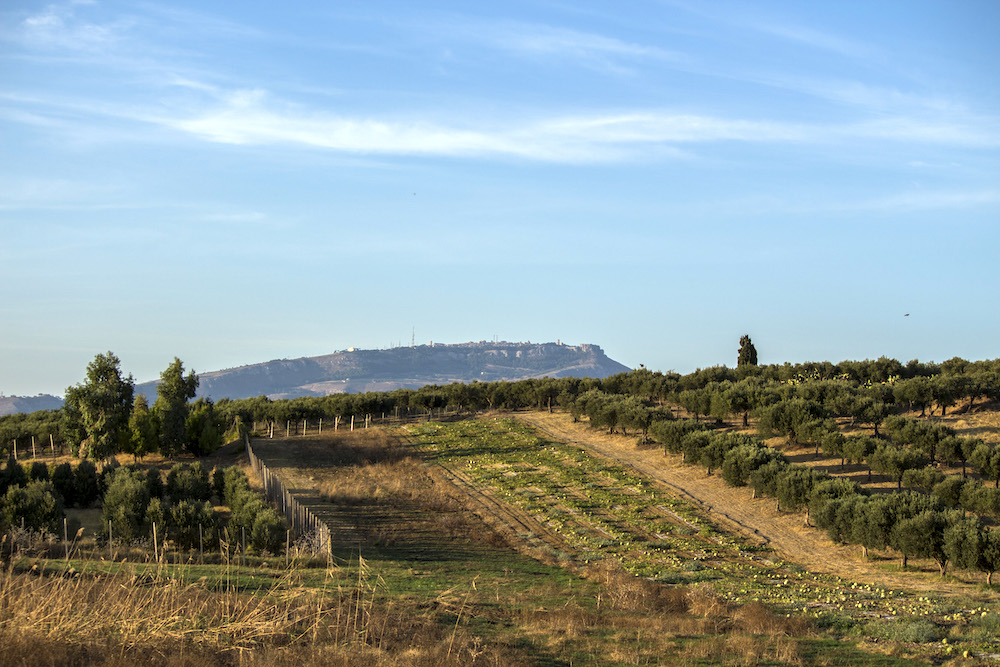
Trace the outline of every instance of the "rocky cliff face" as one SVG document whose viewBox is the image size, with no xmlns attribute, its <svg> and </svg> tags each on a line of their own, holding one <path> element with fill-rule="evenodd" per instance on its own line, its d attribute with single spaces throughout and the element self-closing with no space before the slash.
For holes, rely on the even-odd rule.
<svg viewBox="0 0 1000 667">
<path fill-rule="evenodd" d="M 625 366 L 607 357 L 599 346 L 590 344 L 571 346 L 558 343 L 515 343 L 482 341 L 477 343 L 435 344 L 379 350 L 350 350 L 315 357 L 277 360 L 220 371 L 199 374 L 200 382 L 198 394 L 217 400 L 224 397 L 235 399 L 263 395 L 276 399 L 346 392 L 389 391 L 398 388 L 417 388 L 429 384 L 445 384 L 456 382 L 515 380 L 538 377 L 602 377 L 630 370 Z M 155 400 L 156 381 L 137 385 L 136 390 Z"/>
</svg>

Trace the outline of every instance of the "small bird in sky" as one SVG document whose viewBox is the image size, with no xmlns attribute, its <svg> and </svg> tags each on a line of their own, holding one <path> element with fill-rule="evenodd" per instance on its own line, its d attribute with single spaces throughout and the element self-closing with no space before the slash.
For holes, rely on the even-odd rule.
<svg viewBox="0 0 1000 667">
<path fill-rule="evenodd" d="M 903 316 L 905 317 L 909 317 L 910 315 L 911 314 L 907 313 Z"/>
</svg>

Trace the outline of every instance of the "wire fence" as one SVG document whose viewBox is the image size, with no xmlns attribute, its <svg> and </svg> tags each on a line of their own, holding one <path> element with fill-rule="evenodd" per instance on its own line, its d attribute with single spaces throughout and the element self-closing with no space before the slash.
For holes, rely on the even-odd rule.
<svg viewBox="0 0 1000 667">
<path fill-rule="evenodd" d="M 318 552 L 328 557 L 332 555 L 331 534 L 329 527 L 312 512 L 309 508 L 298 501 L 281 480 L 253 451 L 249 437 L 245 435 L 246 450 L 251 466 L 263 485 L 265 497 L 279 509 L 297 536 L 311 535 Z"/>
</svg>

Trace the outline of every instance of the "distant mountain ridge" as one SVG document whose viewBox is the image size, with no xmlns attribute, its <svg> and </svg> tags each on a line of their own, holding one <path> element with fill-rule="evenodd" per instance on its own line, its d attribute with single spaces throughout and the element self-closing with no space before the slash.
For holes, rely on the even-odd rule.
<svg viewBox="0 0 1000 667">
<path fill-rule="evenodd" d="M 263 395 L 276 399 L 350 392 L 389 391 L 399 388 L 417 388 L 430 384 L 448 384 L 456 382 L 515 380 L 544 377 L 588 377 L 601 378 L 630 369 L 606 356 L 602 349 L 595 344 L 567 345 L 560 343 L 518 343 L 481 341 L 456 344 L 433 344 L 377 350 L 357 350 L 353 348 L 322 356 L 275 360 L 219 371 L 200 373 L 198 395 L 216 400 L 226 397 L 234 399 Z M 136 391 L 155 399 L 157 380 L 136 385 Z"/>
<path fill-rule="evenodd" d="M 48 410 L 61 408 L 64 400 L 59 397 L 46 394 L 38 394 L 40 395 L 30 397 L 12 396 L 0 396 L 0 416 L 21 413 L 28 413 L 40 410 Z"/>
</svg>

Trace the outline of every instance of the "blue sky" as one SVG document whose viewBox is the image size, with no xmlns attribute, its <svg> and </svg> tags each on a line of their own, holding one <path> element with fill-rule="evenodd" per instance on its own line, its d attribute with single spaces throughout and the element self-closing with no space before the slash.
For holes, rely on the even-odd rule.
<svg viewBox="0 0 1000 667">
<path fill-rule="evenodd" d="M 1000 4 L 993 2 L 338 2 L 8 2 L 0 7 L 0 389 L 9 395 L 58 394 L 79 381 L 93 355 L 112 349 L 138 381 L 154 379 L 176 355 L 198 372 L 357 347 L 476 340 L 593 342 L 628 366 L 685 372 L 716 364 L 735 365 L 739 336 L 750 333 L 764 363 L 894 357 L 904 361 L 1000 357 Z"/>
</svg>

